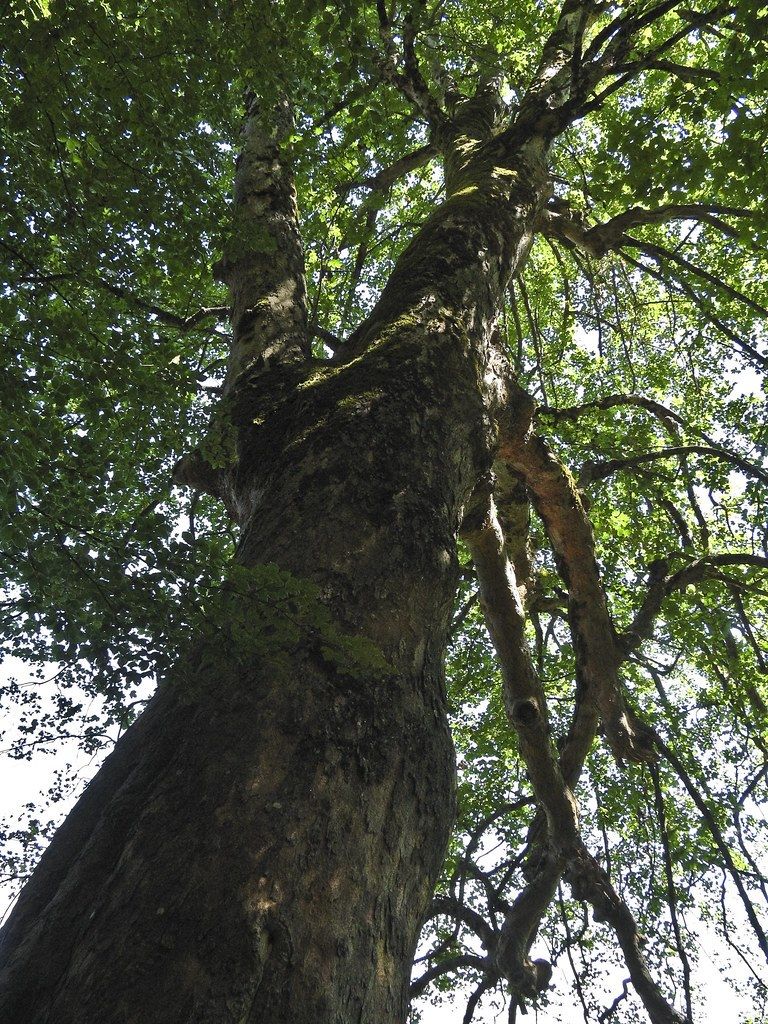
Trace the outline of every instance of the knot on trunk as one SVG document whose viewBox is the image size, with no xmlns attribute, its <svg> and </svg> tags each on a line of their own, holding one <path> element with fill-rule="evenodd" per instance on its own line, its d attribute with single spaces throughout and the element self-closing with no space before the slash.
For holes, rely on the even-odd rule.
<svg viewBox="0 0 768 1024">
<path fill-rule="evenodd" d="M 212 466 L 205 458 L 199 448 L 185 455 L 174 465 L 171 475 L 173 484 L 177 486 L 188 486 L 218 498 L 222 498 L 222 469 Z"/>
<path fill-rule="evenodd" d="M 658 759 L 653 731 L 649 728 L 630 710 L 626 708 L 614 721 L 605 723 L 605 731 L 612 751 L 616 760 L 644 764 L 654 764 Z"/>
<path fill-rule="evenodd" d="M 522 1009 L 525 1005 L 524 1000 L 534 1000 L 550 986 L 553 969 L 550 962 L 540 958 L 532 960 L 522 951 L 516 943 L 504 943 L 502 938 L 499 943 L 494 965 L 499 974 L 507 980 L 513 998 Z"/>
<path fill-rule="evenodd" d="M 541 716 L 540 710 L 536 701 L 532 696 L 524 699 L 514 701 L 512 708 L 512 718 L 521 725 L 529 727 L 536 723 Z"/>
</svg>

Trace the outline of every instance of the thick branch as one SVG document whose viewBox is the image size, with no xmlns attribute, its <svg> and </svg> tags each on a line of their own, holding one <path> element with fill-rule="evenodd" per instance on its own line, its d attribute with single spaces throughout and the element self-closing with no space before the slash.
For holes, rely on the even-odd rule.
<svg viewBox="0 0 768 1024">
<path fill-rule="evenodd" d="M 559 769 L 548 735 L 545 696 L 528 654 L 524 633 L 524 619 L 511 567 L 505 556 L 503 538 L 496 519 L 492 496 L 478 495 L 477 504 L 464 522 L 463 535 L 475 562 L 487 625 L 501 664 L 507 713 L 518 735 L 521 754 L 547 821 L 547 837 L 534 879 L 521 894 L 506 919 L 496 950 L 496 964 L 520 995 L 534 996 L 549 984 L 552 968 L 544 961 L 531 962 L 527 956 L 533 934 L 554 892 L 563 865 L 576 897 L 587 899 L 593 906 L 596 920 L 608 920 L 616 933 L 634 985 L 654 1024 L 683 1024 L 684 1020 L 667 1002 L 649 972 L 640 948 L 641 942 L 633 916 L 613 888 L 607 875 L 586 849 L 579 835 L 576 802 Z"/>
<path fill-rule="evenodd" d="M 444 974 L 453 972 L 465 968 L 471 968 L 484 974 L 487 970 L 489 965 L 485 959 L 471 954 L 462 954 L 433 965 L 419 978 L 410 985 L 410 998 L 414 999 L 423 993 L 432 981 Z"/>
<path fill-rule="evenodd" d="M 505 708 L 519 735 L 521 752 L 537 796 L 548 814 L 550 834 L 557 833 L 563 844 L 572 841 L 577 831 L 576 804 L 558 769 L 551 746 L 546 698 L 531 659 L 525 635 L 525 618 L 512 567 L 505 554 L 503 536 L 497 520 L 493 498 L 486 494 L 478 498 L 478 506 L 465 519 L 462 529 L 462 537 L 470 550 L 478 577 L 481 604 L 490 636 L 496 650 L 502 674 Z"/>
<path fill-rule="evenodd" d="M 585 899 L 593 906 L 595 920 L 608 922 L 616 935 L 629 971 L 632 982 L 646 1009 L 653 1024 L 691 1024 L 666 1001 L 659 987 L 650 974 L 641 949 L 642 942 L 632 913 L 613 887 L 605 871 L 582 845 L 570 856 L 565 873 L 576 899 Z"/>
<path fill-rule="evenodd" d="M 379 62 L 379 69 L 382 77 L 400 91 L 416 108 L 422 115 L 435 135 L 439 135 L 447 120 L 446 116 L 437 100 L 431 93 L 422 73 L 415 50 L 416 28 L 411 16 L 407 16 L 403 28 L 403 67 L 404 73 L 398 70 L 395 44 L 388 19 L 380 20 L 379 33 L 385 46 L 385 55 Z"/>
<path fill-rule="evenodd" d="M 545 526 L 562 576 L 569 592 L 569 618 L 573 635 L 579 698 L 600 713 L 612 748 L 617 758 L 646 762 L 652 756 L 643 730 L 625 706 L 618 674 L 619 654 L 595 555 L 592 528 L 573 478 L 549 450 L 542 439 L 530 433 L 521 438 L 508 434 L 501 440 L 500 457 L 523 477 Z"/>
<path fill-rule="evenodd" d="M 393 184 L 409 173 L 427 164 L 431 158 L 436 155 L 437 149 L 431 142 L 405 155 L 373 176 L 339 186 L 338 190 L 342 195 L 346 195 L 355 189 L 362 188 L 381 193 L 387 193 Z"/>
<path fill-rule="evenodd" d="M 543 45 L 540 62 L 520 105 L 519 111 L 514 123 L 505 135 L 503 142 L 531 133 L 539 133 L 550 139 L 565 127 L 568 121 L 567 113 L 579 80 L 582 57 L 582 42 L 585 32 L 598 15 L 598 5 L 592 0 L 564 0 L 554 29 Z"/>
<path fill-rule="evenodd" d="M 433 900 L 427 919 L 442 915 L 451 917 L 467 926 L 481 941 L 486 950 L 493 951 L 496 943 L 497 935 L 488 923 L 481 915 L 458 900 L 447 896 L 437 896 Z"/>
<path fill-rule="evenodd" d="M 588 227 L 570 213 L 570 209 L 561 205 L 558 209 L 548 208 L 542 212 L 541 226 L 545 234 L 572 244 L 595 258 L 600 258 L 623 245 L 631 244 L 640 247 L 646 244 L 626 236 L 626 231 L 631 228 L 648 224 L 660 224 L 680 220 L 709 223 L 728 237 L 737 237 L 739 232 L 721 218 L 724 216 L 739 217 L 754 217 L 753 211 L 715 204 L 669 204 L 652 210 L 641 207 L 632 207 L 604 223 Z"/>
<path fill-rule="evenodd" d="M 216 276 L 227 284 L 231 297 L 233 337 L 224 389 L 225 394 L 231 390 L 237 378 L 247 370 L 264 368 L 272 362 L 302 361 L 310 356 L 303 255 L 292 172 L 286 161 L 283 145 L 292 127 L 292 115 L 287 101 L 278 101 L 274 109 L 266 110 L 251 96 L 242 133 L 242 149 L 238 158 L 234 184 L 233 227 L 222 257 L 215 269 Z"/>
</svg>

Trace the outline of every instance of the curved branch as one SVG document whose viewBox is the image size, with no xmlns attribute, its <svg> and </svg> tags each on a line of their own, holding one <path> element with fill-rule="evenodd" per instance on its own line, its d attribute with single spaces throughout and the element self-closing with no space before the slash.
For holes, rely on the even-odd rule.
<svg viewBox="0 0 768 1024">
<path fill-rule="evenodd" d="M 488 922 L 478 913 L 458 900 L 447 896 L 436 896 L 433 900 L 427 916 L 427 920 L 442 915 L 448 916 L 466 925 L 481 941 L 484 948 L 490 952 L 494 951 L 497 938 L 497 934 Z"/>
<path fill-rule="evenodd" d="M 472 968 L 484 974 L 488 971 L 489 965 L 487 960 L 478 956 L 470 954 L 461 954 L 434 965 L 415 981 L 411 983 L 410 990 L 411 999 L 415 998 L 423 993 L 430 983 L 444 974 L 449 973 L 465 968 Z"/>
<path fill-rule="evenodd" d="M 620 214 L 601 224 L 587 227 L 573 214 L 567 204 L 560 202 L 556 208 L 550 207 L 544 210 L 539 224 L 546 235 L 571 244 L 596 258 L 600 258 L 623 245 L 638 247 L 645 244 L 625 233 L 630 228 L 650 224 L 661 224 L 679 220 L 693 220 L 710 224 L 729 237 L 737 237 L 739 232 L 723 220 L 721 216 L 744 217 L 754 217 L 754 212 L 746 209 L 715 204 L 669 204 L 652 210 L 638 206 L 629 208 Z"/>
<path fill-rule="evenodd" d="M 661 611 L 664 600 L 674 592 L 707 579 L 720 578 L 715 572 L 718 568 L 730 566 L 749 566 L 761 569 L 768 569 L 768 558 L 750 553 L 709 555 L 696 560 L 669 576 L 669 560 L 664 558 L 656 560 L 649 568 L 648 588 L 644 599 L 629 628 L 618 639 L 625 658 L 644 641 L 652 637 L 656 620 Z"/>
<path fill-rule="evenodd" d="M 628 458 L 607 460 L 600 462 L 586 461 L 579 471 L 578 484 L 582 489 L 590 484 L 604 479 L 621 470 L 631 469 L 644 464 L 662 459 L 693 454 L 711 456 L 730 463 L 742 471 L 745 475 L 758 479 L 764 483 L 768 483 L 768 471 L 741 457 L 718 446 L 687 445 L 671 447 L 635 455 Z"/>
<path fill-rule="evenodd" d="M 606 410 L 621 406 L 634 406 L 645 410 L 659 419 L 669 432 L 675 431 L 674 423 L 686 427 L 685 420 L 677 413 L 658 402 L 640 395 L 615 394 L 590 402 L 575 406 L 558 408 L 552 407 L 539 407 L 536 411 L 537 419 L 544 417 L 557 421 L 564 420 L 574 421 L 582 415 L 598 410 Z"/>
</svg>

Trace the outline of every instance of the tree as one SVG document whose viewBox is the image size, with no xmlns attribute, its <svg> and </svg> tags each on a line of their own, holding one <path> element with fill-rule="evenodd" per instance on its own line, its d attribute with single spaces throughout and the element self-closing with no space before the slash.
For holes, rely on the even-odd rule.
<svg viewBox="0 0 768 1024">
<path fill-rule="evenodd" d="M 41 858 L 2 933 L 1 1019 L 17 1021 L 404 1021 L 410 996 L 461 978 L 473 984 L 464 1019 L 504 984 L 511 1012 L 548 1000 L 553 960 L 568 957 L 585 1019 L 609 1019 L 629 990 L 608 1002 L 589 980 L 619 950 L 634 991 L 654 1024 L 694 1018 L 695 907 L 730 941 L 742 914 L 758 1000 L 766 995 L 757 960 L 768 957 L 759 806 L 766 780 L 766 426 L 758 376 L 768 364 L 765 342 L 765 11 L 752 3 L 500 3 L 163 5 L 41 1 L 6 13 L 3 103 L 12 131 L 4 159 L 6 376 L 7 512 L 3 528 L 8 650 L 36 667 L 56 663 L 54 702 L 10 679 L 4 693 L 23 705 L 18 756 L 74 732 L 92 749 L 132 722 Z M 456 829 L 455 763 L 447 714 L 461 755 Z M 423 923 L 427 951 L 409 983 Z M 140 685 L 148 676 L 161 680 L 148 704 Z M 540 932 L 553 952 L 547 960 L 532 951 Z"/>
</svg>

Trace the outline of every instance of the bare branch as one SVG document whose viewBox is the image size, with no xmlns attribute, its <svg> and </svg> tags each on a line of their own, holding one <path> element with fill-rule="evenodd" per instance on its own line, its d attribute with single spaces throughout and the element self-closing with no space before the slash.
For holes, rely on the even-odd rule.
<svg viewBox="0 0 768 1024">
<path fill-rule="evenodd" d="M 316 337 L 323 341 L 334 353 L 344 345 L 344 339 L 314 322 L 310 321 L 308 324 L 308 332 L 310 337 Z"/>
<path fill-rule="evenodd" d="M 387 193 L 394 183 L 409 173 L 425 165 L 437 153 L 437 149 L 431 142 L 405 155 L 373 176 L 338 186 L 337 191 L 343 196 L 358 188 L 364 188 L 374 192 Z"/>
<path fill-rule="evenodd" d="M 469 997 L 462 1022 L 462 1024 L 470 1024 L 473 1019 L 476 1008 L 483 994 L 493 987 L 496 982 L 485 978 L 477 987 Z"/>
<path fill-rule="evenodd" d="M 503 538 L 495 516 L 493 501 L 487 491 L 476 496 L 476 503 L 465 520 L 462 534 L 472 553 L 478 575 L 482 603 L 491 637 L 498 654 L 502 670 L 506 710 L 519 738 L 521 754 L 547 822 L 547 836 L 534 880 L 524 889 L 506 919 L 497 945 L 495 962 L 519 995 L 534 997 L 548 985 L 552 967 L 544 961 L 529 961 L 530 940 L 546 906 L 552 901 L 563 866 L 576 898 L 585 898 L 593 905 L 596 920 L 607 920 L 614 929 L 636 989 L 654 1024 L 683 1024 L 684 1018 L 671 1007 L 650 975 L 640 948 L 641 940 L 632 914 L 613 888 L 605 872 L 586 849 L 580 837 L 575 799 L 559 770 L 553 749 L 549 741 L 545 696 L 528 654 L 524 633 L 524 618 L 510 564 L 505 557 Z"/>
<path fill-rule="evenodd" d="M 718 458 L 735 466 L 747 476 L 757 479 L 764 483 L 768 483 L 768 471 L 741 457 L 722 448 L 699 445 L 688 445 L 665 448 L 655 451 L 642 453 L 623 459 L 615 459 L 598 462 L 586 461 L 579 472 L 578 487 L 583 488 L 594 482 L 605 479 L 617 472 L 663 459 L 683 456 L 689 454 L 696 454 Z"/>
<path fill-rule="evenodd" d="M 630 73 L 636 73 L 643 70 L 657 70 L 665 72 L 686 82 L 694 84 L 719 83 L 722 76 L 717 72 L 707 68 L 687 67 L 666 59 L 660 59 L 649 56 L 638 60 L 615 66 L 614 72 L 623 74 Z"/>
<path fill-rule="evenodd" d="M 523 477 L 547 531 L 559 569 L 569 592 L 569 618 L 574 642 L 579 702 L 590 704 L 601 715 L 610 745 L 617 758 L 644 762 L 652 755 L 641 726 L 634 722 L 624 703 L 618 673 L 619 653 L 594 551 L 594 538 L 591 524 L 572 476 L 558 461 L 543 440 L 528 431 L 520 437 L 520 425 L 509 422 L 503 425 L 499 457 Z M 592 719 L 590 714 L 588 726 L 581 734 L 581 741 L 591 743 L 593 735 L 589 735 Z M 533 417 L 533 406 L 529 399 L 528 422 Z M 588 746 L 579 754 L 586 756 Z"/>
<path fill-rule="evenodd" d="M 544 418 L 558 420 L 577 420 L 580 416 L 596 410 L 606 410 L 621 406 L 633 406 L 644 409 L 660 420 L 667 430 L 675 436 L 677 435 L 676 425 L 686 427 L 685 420 L 677 413 L 655 400 L 639 395 L 614 394 L 577 406 L 559 408 L 551 407 L 539 407 L 536 411 L 537 419 Z"/>
<path fill-rule="evenodd" d="M 419 978 L 410 985 L 410 998 L 414 999 L 424 992 L 430 983 L 444 974 L 451 973 L 464 968 L 471 968 L 485 974 L 489 967 L 488 962 L 483 958 L 470 954 L 461 954 L 436 964 L 431 967 Z"/>
<path fill-rule="evenodd" d="M 438 101 L 431 93 L 421 71 L 415 49 L 416 29 L 412 16 L 408 15 L 405 19 L 402 33 L 404 73 L 399 70 L 396 58 L 396 46 L 389 21 L 385 23 L 380 21 L 380 34 L 387 54 L 379 60 L 379 69 L 383 78 L 398 89 L 416 108 L 423 116 L 434 133 L 438 135 L 447 123 L 447 118 Z"/>
</svg>

